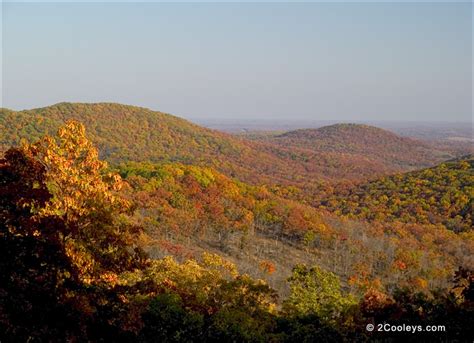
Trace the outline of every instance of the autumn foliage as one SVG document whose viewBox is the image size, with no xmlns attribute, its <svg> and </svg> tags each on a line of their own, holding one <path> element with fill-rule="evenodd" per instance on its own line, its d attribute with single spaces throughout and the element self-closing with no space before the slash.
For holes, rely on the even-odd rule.
<svg viewBox="0 0 474 343">
<path fill-rule="evenodd" d="M 435 167 L 418 171 L 390 176 L 359 185 L 348 189 L 341 189 L 324 199 L 321 204 L 337 214 L 366 219 L 373 221 L 399 221 L 409 223 L 432 224 L 442 224 L 448 229 L 457 232 L 470 231 L 474 223 L 473 213 L 474 185 L 474 160 L 471 156 L 454 161 L 447 162 Z"/>
<path fill-rule="evenodd" d="M 364 330 L 368 322 L 443 324 L 452 331 L 426 336 L 427 340 L 462 339 L 473 336 L 468 322 L 473 310 L 473 279 L 471 270 L 473 239 L 470 228 L 472 217 L 468 210 L 472 202 L 472 162 L 466 159 L 447 163 L 434 168 L 395 176 L 327 194 L 322 206 L 314 206 L 305 190 L 296 186 L 249 184 L 236 179 L 238 173 L 228 176 L 221 171 L 241 171 L 245 163 L 236 165 L 204 154 L 202 163 L 187 164 L 182 154 L 178 163 L 170 158 L 133 162 L 125 158 L 136 153 L 102 142 L 103 154 L 125 160 L 111 166 L 99 158 L 99 152 L 87 137 L 84 124 L 68 120 L 54 136 L 40 136 L 38 141 L 7 149 L 0 163 L 0 341 L 55 341 L 227 342 L 364 341 L 374 338 L 396 340 L 403 336 L 395 334 L 371 335 Z M 192 152 L 204 149 L 199 138 L 214 136 L 208 131 L 201 131 Z M 240 155 L 234 148 L 213 140 L 225 153 Z M 72 106 L 62 104 L 53 109 L 57 115 L 68 111 Z M 217 160 L 216 164 L 205 165 L 207 156 Z M 244 151 L 253 145 L 238 144 Z M 200 157 L 188 155 L 194 162 Z M 283 176 L 271 176 L 275 182 Z"/>
</svg>

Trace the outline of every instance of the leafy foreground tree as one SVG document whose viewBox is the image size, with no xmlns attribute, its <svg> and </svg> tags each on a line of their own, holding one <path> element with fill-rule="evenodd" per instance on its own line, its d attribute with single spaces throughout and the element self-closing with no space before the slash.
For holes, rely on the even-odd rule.
<svg viewBox="0 0 474 343">
<path fill-rule="evenodd" d="M 409 292 L 401 292 L 393 297 L 371 291 L 359 302 L 343 291 L 336 276 L 317 267 L 296 266 L 289 280 L 290 294 L 280 311 L 276 306 L 277 295 L 263 280 L 255 280 L 244 274 L 239 274 L 235 266 L 216 255 L 205 253 L 199 260 L 191 259 L 179 264 L 170 257 L 150 261 L 139 247 L 138 240 L 141 230 L 130 218 L 134 208 L 120 196 L 120 189 L 125 186 L 119 176 L 108 172 L 106 164 L 98 159 L 97 151 L 86 138 L 84 128 L 80 123 L 70 122 L 60 129 L 56 138 L 46 136 L 37 143 L 7 150 L 0 164 L 0 342 L 141 342 L 274 342 L 353 341 L 390 338 L 394 340 L 400 337 L 395 334 L 366 334 L 365 325 L 370 322 L 445 324 L 449 331 L 445 335 L 430 336 L 430 340 L 454 338 L 460 341 L 470 336 L 468 319 L 472 318 L 472 272 L 462 269 L 457 273 L 454 293 L 434 299 Z M 419 336 L 406 336 L 416 341 Z"/>
<path fill-rule="evenodd" d="M 47 340 L 95 337 L 95 331 L 107 331 L 106 317 L 102 312 L 120 295 L 116 292 L 112 292 L 117 274 L 141 266 L 140 250 L 133 242 L 139 229 L 127 221 L 126 214 L 131 206 L 115 194 L 122 185 L 119 177 L 106 173 L 106 165 L 98 159 L 98 152 L 85 137 L 84 126 L 71 122 L 59 130 L 57 139 L 47 136 L 35 144 L 9 149 L 0 163 L 0 250 L 2 254 L 0 265 L 0 319 L 2 336 L 20 341 L 40 338 Z"/>
</svg>

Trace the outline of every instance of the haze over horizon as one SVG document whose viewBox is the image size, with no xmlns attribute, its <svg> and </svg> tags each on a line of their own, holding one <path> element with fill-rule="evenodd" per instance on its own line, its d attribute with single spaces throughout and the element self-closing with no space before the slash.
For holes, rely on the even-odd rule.
<svg viewBox="0 0 474 343">
<path fill-rule="evenodd" d="M 187 3 L 113 3 L 3 3 L 2 107 L 19 110 L 46 106 L 60 102 L 115 102 L 146 107 L 194 120 L 217 118 L 224 120 L 257 120 L 420 121 L 472 122 L 472 3 L 301 3 L 297 4 L 281 3 Z"/>
</svg>

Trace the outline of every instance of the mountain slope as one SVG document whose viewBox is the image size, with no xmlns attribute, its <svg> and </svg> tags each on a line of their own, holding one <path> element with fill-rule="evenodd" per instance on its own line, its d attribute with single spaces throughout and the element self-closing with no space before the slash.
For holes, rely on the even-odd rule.
<svg viewBox="0 0 474 343">
<path fill-rule="evenodd" d="M 14 111 L 3 109 L 0 114 L 0 151 L 18 143 L 23 138 L 33 142 L 45 133 L 53 134 L 61 124 L 70 119 L 78 120 L 86 126 L 89 137 L 99 149 L 101 157 L 116 165 L 128 161 L 175 162 L 213 167 L 227 175 L 254 184 L 271 184 L 296 185 L 313 192 L 322 181 L 361 180 L 401 170 L 406 170 L 408 162 L 415 161 L 408 168 L 429 165 L 435 158 L 433 152 L 427 148 L 420 153 L 417 144 L 400 144 L 407 141 L 392 134 L 391 140 L 386 140 L 386 145 L 377 147 L 379 155 L 373 153 L 371 141 L 362 145 L 349 149 L 352 136 L 342 131 L 331 139 L 327 138 L 324 146 L 316 149 L 312 147 L 314 139 L 305 131 L 284 134 L 275 141 L 254 141 L 204 128 L 177 117 L 143 108 L 109 103 L 88 104 L 74 103 L 61 103 L 48 107 L 22 111 Z M 397 156 L 404 156 L 403 166 L 387 161 L 392 157 L 394 149 L 399 152 Z M 317 131 L 317 135 L 328 136 L 327 129 Z"/>
<path fill-rule="evenodd" d="M 138 159 L 145 160 L 162 160 L 179 156 L 181 160 L 194 159 L 195 154 L 207 150 L 211 152 L 221 152 L 230 155 L 243 152 L 244 146 L 232 147 L 226 135 L 204 129 L 187 121 L 171 115 L 152 111 L 144 108 L 107 103 L 95 104 L 83 104 L 61 103 L 48 107 L 21 112 L 7 111 L 2 114 L 0 124 L 5 133 L 1 141 L 3 145 L 15 144 L 19 142 L 19 138 L 23 137 L 32 140 L 39 138 L 43 133 L 53 134 L 63 122 L 72 119 L 82 122 L 87 128 L 88 134 L 99 146 L 102 156 L 113 162 Z"/>
<path fill-rule="evenodd" d="M 403 174 L 397 174 L 359 185 L 349 189 L 339 189 L 332 195 L 323 200 L 320 204 L 339 214 L 379 221 L 399 221 L 415 223 L 423 223 L 442 224 L 455 232 L 468 231 L 472 230 L 473 224 L 474 174 L 474 158 L 471 156 L 441 164 L 436 167 Z"/>
<path fill-rule="evenodd" d="M 284 172 L 287 167 L 286 160 L 258 148 L 259 144 L 242 141 L 230 135 L 203 128 L 177 117 L 143 108 L 109 103 L 91 104 L 61 103 L 49 107 L 17 112 L 3 109 L 0 118 L 0 127 L 2 134 L 0 138 L 0 146 L 4 148 L 18 144 L 22 137 L 32 142 L 46 133 L 53 134 L 61 124 L 70 119 L 78 120 L 86 126 L 89 137 L 99 149 L 101 157 L 114 164 L 126 161 L 179 162 L 190 164 L 213 166 L 229 175 L 255 182 L 280 181 L 290 181 L 294 177 Z"/>
<path fill-rule="evenodd" d="M 372 126 L 357 124 L 336 124 L 316 129 L 304 129 L 287 132 L 279 135 L 267 137 L 266 141 L 272 142 L 284 147 L 296 147 L 320 153 L 340 153 L 349 154 L 359 158 L 364 158 L 370 161 L 384 165 L 388 170 L 405 170 L 409 168 L 416 168 L 427 167 L 453 156 L 446 152 L 436 150 L 424 143 L 409 138 L 401 137 L 391 132 Z"/>
</svg>

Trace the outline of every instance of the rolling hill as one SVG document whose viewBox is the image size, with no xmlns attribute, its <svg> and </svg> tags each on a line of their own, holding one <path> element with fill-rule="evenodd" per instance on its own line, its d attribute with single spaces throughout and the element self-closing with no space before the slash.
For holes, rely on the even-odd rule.
<svg viewBox="0 0 474 343">
<path fill-rule="evenodd" d="M 315 129 L 304 129 L 286 132 L 278 135 L 268 136 L 262 140 L 286 147 L 294 147 L 318 153 L 343 154 L 348 154 L 360 159 L 364 159 L 383 166 L 389 170 L 403 170 L 426 167 L 450 158 L 451 154 L 445 151 L 438 150 L 426 144 L 416 140 L 399 136 L 389 131 L 371 126 L 359 124 L 336 124 Z"/>
<path fill-rule="evenodd" d="M 0 146 L 5 148 L 19 143 L 22 138 L 33 141 L 45 134 L 52 134 L 66 121 L 72 119 L 80 121 L 86 126 L 89 137 L 99 149 L 101 157 L 113 164 L 130 161 L 175 162 L 215 167 L 229 175 L 253 182 L 291 182 L 294 177 L 287 172 L 287 161 L 283 158 L 267 152 L 257 143 L 244 141 L 229 135 L 198 126 L 175 116 L 138 107 L 107 103 L 93 104 L 61 103 L 52 106 L 25 111 L 2 110 L 0 118 L 0 129 L 3 134 L 0 138 Z M 302 163 L 294 168 L 301 174 L 305 172 Z"/>
<path fill-rule="evenodd" d="M 87 104 L 79 103 L 61 103 L 47 107 L 22 111 L 2 110 L 0 116 L 0 151 L 17 144 L 23 139 L 34 141 L 44 134 L 53 134 L 61 124 L 70 119 L 78 120 L 86 126 L 89 137 L 99 149 L 101 157 L 115 165 L 128 161 L 173 162 L 213 167 L 227 175 L 254 184 L 271 184 L 294 185 L 314 190 L 321 181 L 362 180 L 397 171 L 430 165 L 446 157 L 438 152 L 413 141 L 376 128 L 357 125 L 337 125 L 316 130 L 302 130 L 286 133 L 269 141 L 256 141 L 204 128 L 172 115 L 154 111 L 145 108 L 109 103 Z"/>
</svg>

